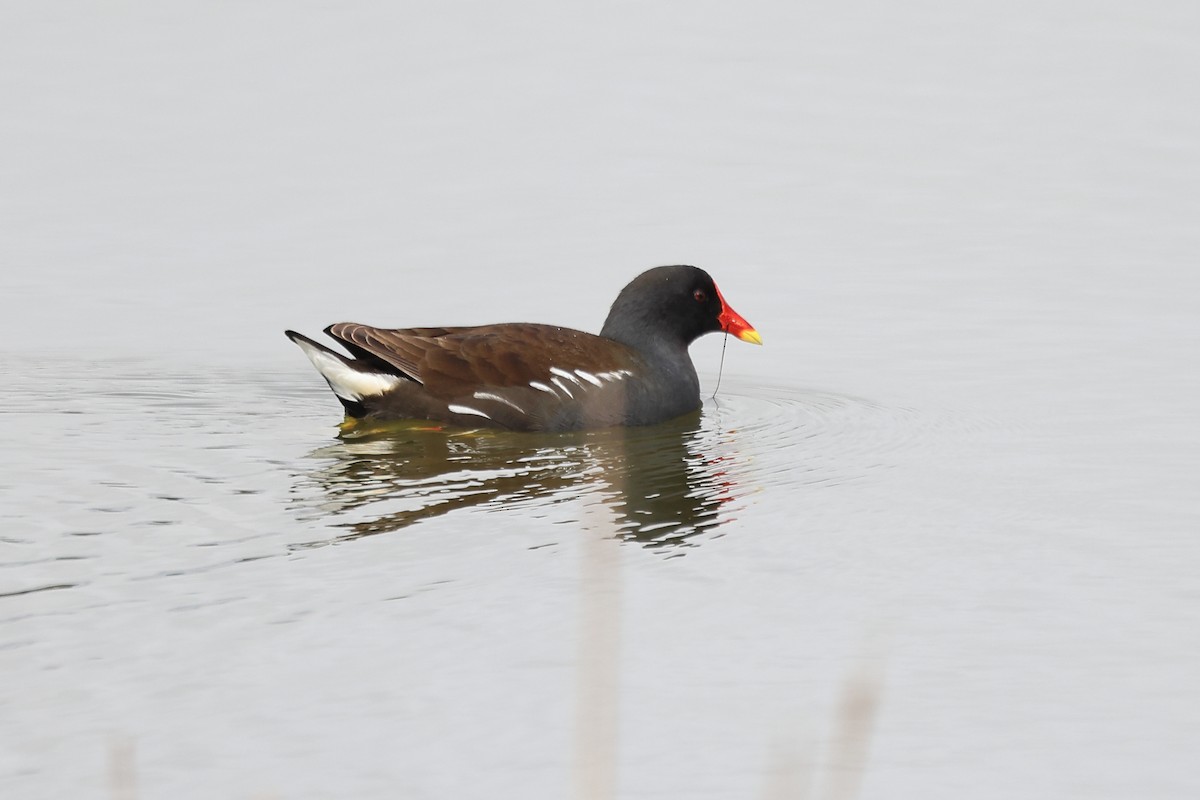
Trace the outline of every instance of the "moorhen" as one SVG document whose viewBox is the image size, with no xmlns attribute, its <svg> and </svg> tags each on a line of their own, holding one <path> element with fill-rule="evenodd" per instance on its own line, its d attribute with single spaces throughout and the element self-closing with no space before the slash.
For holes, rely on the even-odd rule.
<svg viewBox="0 0 1200 800">
<path fill-rule="evenodd" d="M 618 294 L 599 336 L 554 325 L 515 323 L 464 327 L 387 329 L 342 322 L 324 329 L 353 355 L 346 357 L 292 330 L 284 333 L 301 348 L 323 376 L 352 419 L 385 420 L 420 419 L 468 427 L 486 427 L 525 431 L 558 431 L 655 424 L 701 408 L 698 378 L 687 347 L 703 333 L 725 331 L 755 345 L 763 342 L 757 331 L 727 304 L 710 276 L 698 267 L 679 265 L 652 268 L 637 277 Z"/>
</svg>

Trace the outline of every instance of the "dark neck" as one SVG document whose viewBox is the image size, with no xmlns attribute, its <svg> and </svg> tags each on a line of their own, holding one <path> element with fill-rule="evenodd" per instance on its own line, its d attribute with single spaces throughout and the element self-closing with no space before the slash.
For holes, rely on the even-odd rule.
<svg viewBox="0 0 1200 800">
<path fill-rule="evenodd" d="M 672 416 L 699 408 L 699 380 L 688 350 L 688 344 L 678 337 L 665 339 L 654 333 L 647 333 L 645 327 L 639 326 L 636 332 L 606 323 L 601 335 L 627 346 L 636 352 L 648 373 L 646 382 L 642 384 L 653 396 L 648 396 L 645 401 L 657 404 Z"/>
<path fill-rule="evenodd" d="M 614 318 L 617 314 L 610 314 L 599 335 L 614 340 L 642 353 L 656 352 L 665 355 L 682 353 L 686 359 L 689 342 L 667 331 L 657 330 L 656 320 L 652 319 L 646 320 L 626 315 L 619 320 Z"/>
</svg>

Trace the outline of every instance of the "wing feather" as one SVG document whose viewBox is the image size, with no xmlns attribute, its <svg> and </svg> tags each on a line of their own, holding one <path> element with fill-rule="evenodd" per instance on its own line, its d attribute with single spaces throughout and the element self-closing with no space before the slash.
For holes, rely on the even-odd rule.
<svg viewBox="0 0 1200 800">
<path fill-rule="evenodd" d="M 450 328 L 381 329 L 354 323 L 338 323 L 326 329 L 327 333 L 341 342 L 356 355 L 385 363 L 406 376 L 422 384 L 431 395 L 446 399 L 470 395 L 473 391 L 487 388 L 528 387 L 531 381 L 547 382 L 552 378 L 551 367 L 597 373 L 620 369 L 629 362 L 632 351 L 610 340 L 573 329 L 528 323 Z"/>
</svg>

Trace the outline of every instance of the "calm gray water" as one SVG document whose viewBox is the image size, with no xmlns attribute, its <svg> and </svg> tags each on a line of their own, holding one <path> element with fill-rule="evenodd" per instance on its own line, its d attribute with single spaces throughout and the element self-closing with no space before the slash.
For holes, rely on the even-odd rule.
<svg viewBox="0 0 1200 800">
<path fill-rule="evenodd" d="M 0 13 L 0 437 L 0 796 L 132 798 L 855 798 L 1200 797 L 1200 543 L 1200 91 L 1200 12 L 1191 4 L 874 4 L 836 9 L 630 3 L 570 11 L 551 4 L 315 7 L 268 2 L 230 6 L 7 6 Z M 430 432 L 414 428 L 338 441 L 339 406 L 282 328 L 314 332 L 337 320 L 404 326 L 531 320 L 597 330 L 617 289 L 646 266 L 685 262 L 706 267 L 767 345 L 728 344 L 720 390 L 699 415 L 650 430 L 545 437 Z M 709 395 L 716 382 L 722 341 L 710 336 L 692 349 Z"/>
</svg>

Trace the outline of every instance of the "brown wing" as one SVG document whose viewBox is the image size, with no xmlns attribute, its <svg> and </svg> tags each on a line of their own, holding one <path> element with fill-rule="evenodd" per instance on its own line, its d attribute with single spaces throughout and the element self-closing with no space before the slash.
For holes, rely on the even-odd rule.
<svg viewBox="0 0 1200 800">
<path fill-rule="evenodd" d="M 548 382 L 554 377 L 551 368 L 599 373 L 622 369 L 627 366 L 630 351 L 610 340 L 580 331 L 555 326 L 523 323 L 453 328 L 382 329 L 353 323 L 338 323 L 327 328 L 326 332 L 346 345 L 353 353 L 384 361 L 424 386 L 432 396 L 448 399 L 468 395 L 481 388 L 528 387 L 531 381 Z"/>
</svg>

